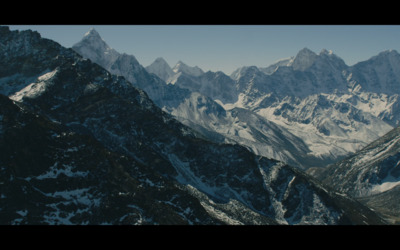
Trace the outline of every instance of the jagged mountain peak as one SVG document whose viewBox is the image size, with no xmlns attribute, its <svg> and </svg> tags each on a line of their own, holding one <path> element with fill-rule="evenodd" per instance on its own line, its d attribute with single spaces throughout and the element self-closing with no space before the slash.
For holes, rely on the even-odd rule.
<svg viewBox="0 0 400 250">
<path fill-rule="evenodd" d="M 306 47 L 302 48 L 304 49 L 299 50 L 298 54 L 297 55 L 311 54 L 315 54 L 316 56 L 316 53 L 310 49 Z"/>
<path fill-rule="evenodd" d="M 324 66 L 321 67 L 325 69 L 327 65 L 332 65 L 333 67 L 341 70 L 347 67 L 344 61 L 331 50 L 322 49 L 319 55 L 307 48 L 303 48 L 303 49 L 299 51 L 295 58 L 293 60 L 292 66 L 294 70 L 304 71 L 308 69 L 312 66 L 317 63 Z"/>
<path fill-rule="evenodd" d="M 42 38 L 40 33 L 36 31 L 30 30 L 32 29 L 24 30 L 9 30 L 11 29 L 7 26 L 0 26 L 0 34 L 3 36 L 11 34 L 15 34 L 17 38 L 18 37 L 21 38 L 25 36 L 30 36 L 36 38 L 34 39 L 38 39 Z"/>
<path fill-rule="evenodd" d="M 146 67 L 144 68 L 150 73 L 152 73 L 156 75 L 166 82 L 170 77 L 174 75 L 174 73 L 169 65 L 164 58 L 160 57 L 158 57 L 154 62 Z"/>
<path fill-rule="evenodd" d="M 380 62 L 387 61 L 389 62 L 395 60 L 400 60 L 400 55 L 397 51 L 393 49 L 389 49 L 381 52 L 374 56 L 364 61 L 359 62 L 353 65 L 352 68 L 360 68 L 365 67 L 366 64 L 375 64 L 379 61 Z M 395 62 L 398 63 L 399 61 Z"/>
<path fill-rule="evenodd" d="M 155 67 L 159 68 L 163 68 L 168 69 L 172 71 L 172 69 L 166 60 L 163 57 L 159 57 L 155 59 L 153 63 L 151 63 L 148 67 L 147 65 L 146 69 L 151 68 L 155 68 Z"/>
<path fill-rule="evenodd" d="M 235 70 L 230 76 L 232 79 L 237 80 L 238 80 L 242 77 L 246 75 L 253 75 L 262 71 L 256 66 L 244 66 Z"/>
<path fill-rule="evenodd" d="M 103 53 L 113 51 L 113 54 L 117 52 L 111 48 L 102 38 L 98 32 L 93 28 L 91 28 L 88 32 L 87 31 L 83 37 L 82 37 L 81 41 L 73 45 L 72 48 L 79 51 L 82 50 L 86 50 L 84 51 L 90 50 L 94 51 L 98 53 Z"/>
<path fill-rule="evenodd" d="M 381 52 L 377 55 L 370 58 L 371 61 L 382 60 L 392 60 L 400 57 L 400 55 L 397 51 L 393 49 L 389 49 Z"/>
<path fill-rule="evenodd" d="M 100 35 L 94 28 L 90 28 L 90 30 L 89 31 L 85 33 L 80 42 L 73 46 L 76 46 L 82 43 L 89 43 L 93 45 L 96 45 L 96 47 L 102 47 L 105 49 L 109 48 L 109 45 L 104 41 Z"/>
<path fill-rule="evenodd" d="M 169 65 L 166 60 L 162 57 L 158 57 L 158 59 L 157 57 L 153 63 L 161 63 L 169 66 Z"/>
<path fill-rule="evenodd" d="M 182 72 L 191 75 L 195 76 L 199 76 L 205 73 L 204 72 L 201 68 L 197 67 L 199 66 L 195 66 L 193 67 L 189 66 L 180 60 L 179 60 L 176 65 L 172 68 L 173 72 L 177 73 Z"/>
<path fill-rule="evenodd" d="M 183 61 L 179 60 L 176 64 L 175 66 L 177 66 L 180 65 L 178 66 L 182 65 L 186 65 Z"/>
<path fill-rule="evenodd" d="M 88 32 L 85 33 L 84 37 L 87 38 L 101 38 L 99 33 L 94 29 L 96 28 L 91 27 L 93 28 L 90 28 Z"/>
<path fill-rule="evenodd" d="M 189 67 L 189 66 L 185 64 L 185 63 L 180 60 L 179 60 L 172 69 L 174 70 L 174 72 L 179 70 L 180 68 L 185 67 Z"/>
<path fill-rule="evenodd" d="M 283 58 L 278 60 L 274 63 L 269 66 L 264 68 L 262 67 L 258 68 L 265 74 L 270 75 L 274 73 L 279 67 L 286 66 L 292 66 L 296 70 L 300 70 L 304 71 L 310 67 L 314 64 L 316 60 L 324 60 L 323 58 L 336 61 L 341 65 L 345 64 L 342 59 L 335 54 L 332 50 L 322 49 L 320 53 L 318 54 L 309 49 L 305 47 L 298 52 L 296 56 L 294 56 L 287 58 Z"/>
<path fill-rule="evenodd" d="M 324 48 L 324 49 L 321 50 L 320 55 L 333 55 L 334 54 L 332 50 L 328 50 Z"/>
<path fill-rule="evenodd" d="M 332 60 L 343 61 L 340 57 L 335 54 L 332 50 L 322 49 L 318 56 L 318 58 L 329 58 L 327 59 Z"/>
<path fill-rule="evenodd" d="M 88 58 L 94 62 L 107 68 L 111 67 L 112 63 L 113 63 L 122 55 L 115 50 L 110 47 L 101 37 L 97 31 L 93 28 L 91 28 L 78 43 L 74 44 L 71 48 L 83 57 Z"/>
<path fill-rule="evenodd" d="M 283 58 L 276 61 L 274 63 L 267 67 L 260 67 L 259 69 L 264 73 L 268 75 L 270 75 L 276 71 L 279 67 L 286 66 L 291 66 L 293 62 L 294 58 L 293 56 L 288 58 Z"/>
<path fill-rule="evenodd" d="M 398 50 L 392 49 L 388 49 L 390 50 L 386 50 L 379 53 L 378 55 L 398 55 L 400 54 L 396 51 Z"/>
<path fill-rule="evenodd" d="M 293 61 L 293 62 L 292 66 L 294 70 L 298 70 L 303 71 L 310 67 L 315 61 L 318 56 L 318 55 L 309 49 L 307 48 L 303 48 L 303 49 L 299 51 Z"/>
</svg>

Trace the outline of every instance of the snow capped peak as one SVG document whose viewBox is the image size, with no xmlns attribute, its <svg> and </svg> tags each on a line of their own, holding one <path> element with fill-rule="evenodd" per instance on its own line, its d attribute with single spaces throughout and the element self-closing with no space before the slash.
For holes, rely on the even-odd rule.
<svg viewBox="0 0 400 250">
<path fill-rule="evenodd" d="M 303 71 L 310 67 L 315 61 L 318 56 L 314 52 L 307 48 L 303 48 L 303 49 L 299 51 L 295 58 L 294 58 L 292 66 L 294 70 L 298 70 Z"/>
<path fill-rule="evenodd" d="M 86 42 L 87 43 L 91 43 L 89 44 L 94 45 L 97 47 L 101 47 L 104 49 L 111 49 L 101 37 L 99 33 L 93 28 L 92 28 L 87 32 L 86 32 L 82 39 L 80 43 Z"/>
<path fill-rule="evenodd" d="M 100 36 L 98 32 L 92 27 L 89 31 L 85 33 L 84 37 L 99 37 L 100 39 Z"/>
<path fill-rule="evenodd" d="M 322 49 L 319 55 L 319 58 L 328 58 L 332 60 L 332 59 L 334 60 L 338 60 L 336 59 L 343 60 L 335 54 L 332 50 Z"/>
<path fill-rule="evenodd" d="M 290 57 L 288 58 L 283 58 L 278 60 L 273 64 L 283 65 L 287 65 L 293 61 L 294 59 L 294 57 Z"/>
<path fill-rule="evenodd" d="M 161 63 L 165 64 L 169 66 L 165 59 L 161 57 L 157 57 L 159 58 L 155 58 L 157 59 L 153 62 L 156 63 Z"/>
<path fill-rule="evenodd" d="M 322 49 L 320 53 L 320 55 L 324 55 L 322 54 L 329 55 L 333 55 L 333 51 L 332 50 Z"/>
<path fill-rule="evenodd" d="M 318 64 L 323 67 L 330 65 L 337 69 L 342 69 L 346 67 L 345 63 L 341 58 L 334 54 L 332 50 L 322 49 L 320 53 L 318 55 L 312 51 L 307 48 L 303 48 L 305 49 L 300 50 L 296 56 L 293 60 L 292 66 L 294 70 L 304 71 L 311 67 L 313 65 Z"/>
<path fill-rule="evenodd" d="M 177 73 L 182 70 L 190 67 L 183 62 L 182 61 L 178 61 L 174 67 L 173 66 L 172 70 Z"/>
<path fill-rule="evenodd" d="M 120 55 L 118 52 L 113 49 L 103 40 L 98 32 L 92 27 L 88 32 L 87 31 L 81 41 L 72 46 L 74 50 L 84 57 L 90 59 L 94 62 L 100 65 L 105 65 L 105 62 L 112 62 L 116 60 Z"/>
<path fill-rule="evenodd" d="M 154 62 L 150 65 L 162 65 L 168 68 L 171 68 L 165 59 L 161 57 L 157 57 L 156 61 L 155 59 Z"/>
<path fill-rule="evenodd" d="M 245 73 L 249 72 L 254 73 L 259 72 L 259 71 L 258 67 L 254 66 L 246 66 L 242 67 L 240 71 L 243 72 L 247 72 Z"/>
<path fill-rule="evenodd" d="M 316 53 L 306 47 L 305 47 L 299 51 L 296 57 L 303 56 L 307 56 L 314 55 L 312 56 L 316 55 Z"/>
<path fill-rule="evenodd" d="M 276 62 L 269 66 L 264 68 L 258 68 L 264 73 L 270 75 L 276 71 L 279 67 L 286 66 L 286 67 L 291 66 L 294 60 L 294 57 L 291 57 L 287 58 L 283 58 L 276 61 Z"/>
<path fill-rule="evenodd" d="M 384 51 L 379 54 L 398 54 L 398 52 L 394 49 L 390 49 L 385 51 Z"/>
<path fill-rule="evenodd" d="M 258 67 L 254 66 L 242 66 L 234 71 L 230 76 L 233 80 L 238 80 L 242 77 L 246 75 L 253 75 L 261 71 Z"/>
<path fill-rule="evenodd" d="M 162 57 L 158 57 L 154 62 L 145 68 L 149 73 L 152 73 L 156 75 L 165 81 L 167 81 L 170 77 L 174 75 L 174 73 L 169 65 Z"/>
<path fill-rule="evenodd" d="M 400 62 L 400 55 L 396 50 L 390 49 L 391 50 L 386 50 L 381 52 L 377 55 L 373 56 L 369 59 L 358 63 L 352 66 L 356 68 L 361 67 L 365 67 L 365 64 L 369 64 L 370 66 L 376 68 L 379 64 L 380 66 L 381 67 L 386 67 L 393 68 L 394 71 L 395 69 L 395 74 L 400 76 L 400 71 L 398 70 L 398 66 Z"/>
<path fill-rule="evenodd" d="M 318 57 L 318 60 L 323 63 L 322 64 L 326 65 L 326 63 L 327 63 L 332 66 L 336 69 L 341 70 L 347 67 L 345 62 L 332 51 L 333 50 L 322 49 Z M 326 67 L 325 65 L 324 67 Z"/>
<path fill-rule="evenodd" d="M 97 49 L 100 49 L 104 51 L 108 49 L 111 49 L 101 37 L 99 33 L 93 28 L 91 28 L 88 32 L 87 31 L 81 40 L 81 41 L 74 45 L 73 47 L 81 46 L 81 48 L 84 44 L 86 47 L 91 46 Z"/>
<path fill-rule="evenodd" d="M 399 54 L 396 50 L 392 49 L 388 50 L 386 50 L 379 53 L 376 57 L 381 58 L 386 58 L 395 57 L 399 56 Z"/>
<path fill-rule="evenodd" d="M 181 72 L 194 76 L 199 76 L 205 73 L 204 72 L 204 71 L 197 66 L 192 67 L 187 65 L 181 61 L 177 61 L 179 62 L 172 68 L 173 72 L 177 73 Z"/>
</svg>

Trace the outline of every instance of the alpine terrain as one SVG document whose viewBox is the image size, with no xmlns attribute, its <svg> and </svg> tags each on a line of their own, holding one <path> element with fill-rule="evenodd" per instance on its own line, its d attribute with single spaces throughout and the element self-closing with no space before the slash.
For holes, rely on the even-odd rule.
<svg viewBox="0 0 400 250">
<path fill-rule="evenodd" d="M 256 154 L 286 162 L 293 166 L 305 168 L 311 163 L 320 160 L 309 154 L 310 151 L 305 143 L 286 129 L 269 120 L 264 118 L 248 109 L 239 108 L 229 109 L 224 108 L 221 101 L 228 102 L 235 102 L 238 98 L 238 93 L 236 89 L 234 80 L 222 72 L 203 72 L 198 66 L 192 67 L 180 61 L 172 68 L 168 64 L 163 58 L 158 58 L 150 65 L 145 68 L 138 63 L 134 56 L 122 55 L 108 46 L 96 30 L 91 29 L 84 36 L 81 41 L 71 47 L 81 55 L 97 63 L 112 73 L 123 76 L 127 79 L 133 79 L 131 72 L 135 71 L 143 79 L 147 79 L 141 83 L 131 81 L 135 87 L 143 88 L 155 104 L 178 120 L 199 132 L 206 138 L 215 142 L 220 142 L 243 145 Z M 128 65 L 115 64 L 118 58 L 123 56 L 131 58 L 128 62 L 135 62 Z M 113 51 L 112 58 L 109 51 Z"/>
<path fill-rule="evenodd" d="M 385 51 L 370 59 L 352 66 L 347 66 L 344 61 L 332 52 L 324 49 L 318 54 L 304 47 L 296 56 L 278 61 L 277 63 L 265 68 L 250 66 L 240 67 L 229 76 L 221 72 L 205 72 L 196 66 L 192 67 L 180 61 L 172 69 L 163 58 L 158 58 L 150 65 L 144 68 L 131 56 L 119 54 L 108 46 L 93 28 L 72 48 L 84 57 L 98 63 L 112 73 L 123 76 L 129 80 L 131 71 L 141 72 L 138 75 L 145 75 L 144 71 L 149 72 L 147 84 L 143 86 L 131 81 L 133 85 L 146 91 L 155 104 L 183 123 L 195 129 L 209 140 L 245 146 L 255 154 L 275 159 L 305 170 L 311 167 L 321 167 L 335 162 L 355 152 L 394 128 L 399 122 L 399 71 L 400 55 L 394 50 Z M 130 66 L 117 64 L 117 58 L 122 56 L 129 57 L 136 62 Z"/>
<path fill-rule="evenodd" d="M 315 172 L 314 175 L 328 185 L 340 191 L 358 199 L 379 213 L 393 223 L 400 224 L 400 204 L 399 206 L 400 190 L 400 127 L 397 127 L 364 148 L 355 154 L 337 163 L 331 165 L 324 169 Z"/>
<path fill-rule="evenodd" d="M 53 41 L 42 38 L 39 33 L 30 31 L 10 31 L 8 27 L 0 26 L 0 147 L 3 152 L 0 156 L 0 224 L 219 224 L 386 224 L 384 220 L 372 210 L 354 199 L 323 184 L 301 170 L 282 162 L 255 154 L 246 147 L 236 144 L 211 141 L 203 134 L 179 122 L 153 102 L 148 96 L 163 96 L 162 92 L 170 87 L 161 78 L 149 73 L 131 56 L 118 54 L 114 50 L 106 48 L 107 53 L 98 55 L 96 60 L 86 59 L 71 49 L 65 48 Z M 236 118 L 243 116 L 257 124 L 257 120 L 269 124 L 246 110 L 236 109 L 234 114 Z M 99 65 L 105 57 L 112 58 L 111 70 Z M 130 72 L 130 77 L 119 76 L 120 66 Z M 223 115 L 225 110 L 219 105 L 214 109 Z M 188 95 L 188 90 L 183 89 L 178 95 Z M 197 93 L 189 92 L 192 98 Z M 99 41 L 99 48 L 104 45 Z"/>
</svg>

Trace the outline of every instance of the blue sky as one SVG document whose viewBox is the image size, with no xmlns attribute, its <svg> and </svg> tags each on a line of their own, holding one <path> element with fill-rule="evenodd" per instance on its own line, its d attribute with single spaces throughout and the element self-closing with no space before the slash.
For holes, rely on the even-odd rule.
<svg viewBox="0 0 400 250">
<path fill-rule="evenodd" d="M 148 66 L 158 57 L 163 57 L 172 67 L 180 60 L 191 66 L 198 66 L 205 71 L 222 71 L 228 75 L 241 66 L 254 66 L 266 67 L 280 59 L 295 56 L 299 50 L 306 47 L 317 53 L 324 49 L 331 50 L 349 65 L 366 60 L 385 50 L 394 49 L 400 52 L 400 25 L 10 25 L 10 30 L 17 30 L 31 29 L 39 32 L 43 37 L 51 39 L 66 47 L 70 47 L 79 41 L 90 28 L 95 28 L 108 45 L 119 52 L 134 55 L 143 66 Z"/>
</svg>

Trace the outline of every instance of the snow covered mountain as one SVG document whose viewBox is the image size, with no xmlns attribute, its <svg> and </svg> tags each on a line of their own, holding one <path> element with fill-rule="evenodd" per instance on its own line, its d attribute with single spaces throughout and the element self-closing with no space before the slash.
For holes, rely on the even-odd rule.
<svg viewBox="0 0 400 250">
<path fill-rule="evenodd" d="M 156 75 L 166 82 L 167 82 L 169 78 L 173 76 L 175 73 L 169 65 L 163 58 L 159 57 L 153 63 L 146 67 L 144 68 L 150 73 L 152 73 Z"/>
<path fill-rule="evenodd" d="M 286 66 L 291 66 L 293 62 L 294 57 L 289 57 L 291 58 L 287 58 L 281 59 L 271 65 L 267 67 L 259 67 L 260 70 L 264 73 L 268 75 L 272 74 L 274 72 L 279 68 L 277 67 Z M 236 78 L 234 76 L 235 70 L 231 75 L 232 78 Z"/>
<path fill-rule="evenodd" d="M 400 197 L 400 127 L 397 127 L 353 155 L 314 174 L 318 178 L 328 185 L 342 192 L 358 198 L 368 205 L 381 213 L 386 217 L 395 222 L 400 223 L 400 207 L 398 201 Z"/>
<path fill-rule="evenodd" d="M 389 95 L 396 94 L 400 94 L 400 88 L 399 84 L 400 72 L 399 66 L 400 60 L 400 54 L 394 50 L 388 50 L 382 52 L 366 61 L 358 63 L 353 66 L 349 69 L 348 81 L 352 83 L 351 87 L 353 91 L 360 92 L 364 92 L 381 93 Z"/>
<path fill-rule="evenodd" d="M 355 64 L 348 70 L 347 79 L 349 86 L 349 91 L 359 98 L 355 104 L 367 110 L 394 127 L 400 124 L 400 108 L 399 104 L 400 86 L 400 71 L 399 67 L 400 61 L 400 54 L 394 50 L 389 50 L 382 52 L 366 61 Z"/>
<path fill-rule="evenodd" d="M 221 72 L 213 72 L 209 71 L 205 73 L 198 76 L 195 76 L 183 73 L 178 73 L 178 75 L 174 76 L 174 81 L 169 83 L 172 83 L 176 86 L 185 89 L 187 89 L 192 92 L 198 92 L 205 96 L 209 97 L 213 100 L 219 101 L 224 103 L 229 102 L 233 102 L 237 100 L 237 96 L 238 94 L 235 88 L 234 81 L 227 76 Z"/>
<path fill-rule="evenodd" d="M 350 67 L 345 64 L 343 60 L 332 52 L 324 49 L 318 55 L 305 47 L 293 57 L 281 60 L 267 68 L 248 66 L 240 68 L 228 76 L 221 72 L 204 72 L 197 67 L 191 67 L 179 61 L 172 70 L 164 59 L 158 58 L 153 64 L 148 66 L 148 70 L 167 81 L 163 84 L 156 81 L 145 86 L 134 85 L 145 90 L 157 105 L 174 116 L 179 120 L 201 132 L 210 139 L 245 145 L 256 153 L 268 157 L 284 161 L 301 168 L 320 166 L 332 163 L 360 149 L 392 129 L 400 120 L 398 89 L 390 93 L 391 86 L 399 86 L 398 69 L 398 53 L 392 50 Z M 303 142 L 301 152 L 306 153 L 299 156 L 298 151 L 281 150 L 282 145 L 270 144 L 249 130 L 250 126 L 255 131 L 263 131 L 262 136 L 269 136 L 263 129 L 257 128 L 248 120 L 241 120 L 239 124 L 246 124 L 231 130 L 225 128 L 233 126 L 229 114 L 233 108 L 245 109 L 261 117 L 280 130 L 286 130 L 289 137 Z M 210 107 L 220 105 L 225 111 L 226 116 L 221 116 L 215 108 L 199 110 L 192 109 L 204 101 L 208 102 Z M 125 76 L 129 81 L 129 69 L 115 66 L 113 72 Z M 286 148 L 295 141 L 288 139 L 289 143 Z M 200 94 L 200 99 L 194 98 Z M 91 56 L 90 53 L 82 56 Z M 107 68 L 106 62 L 103 67 Z"/>
<path fill-rule="evenodd" d="M 232 73 L 231 77 L 236 81 L 240 92 L 244 94 L 250 95 L 249 103 L 243 102 L 241 104 L 247 106 L 256 99 L 260 98 L 267 94 L 272 93 L 279 98 L 283 98 L 287 96 L 302 98 L 315 94 L 325 93 L 328 94 L 336 92 L 342 92 L 347 90 L 347 83 L 342 71 L 347 68 L 342 59 L 341 59 L 331 52 L 324 50 L 318 55 L 304 47 L 289 63 L 280 66 L 272 65 L 276 68 L 274 72 L 270 74 L 265 74 L 257 66 L 248 66 L 240 68 Z"/>
<path fill-rule="evenodd" d="M 174 85 L 183 89 L 187 89 L 191 92 L 198 92 L 214 100 L 219 100 L 223 102 L 233 102 L 237 100 L 237 93 L 235 89 L 235 85 L 231 78 L 226 75 L 222 72 L 210 72 L 212 71 L 205 72 L 197 66 L 192 67 L 180 61 L 171 69 L 166 61 L 162 58 L 157 58 L 152 64 L 146 67 L 149 72 L 153 73 L 162 79 L 168 84 Z"/>
<path fill-rule="evenodd" d="M 197 66 L 192 67 L 188 65 L 181 61 L 179 61 L 172 69 L 169 65 L 163 58 L 159 57 L 151 64 L 145 67 L 148 72 L 156 75 L 162 79 L 169 84 L 175 84 L 177 80 L 181 77 L 197 77 L 203 75 L 204 71 Z"/>
<path fill-rule="evenodd" d="M 164 59 L 159 58 L 146 68 L 161 78 L 167 76 L 161 72 L 169 74 L 175 72 L 164 84 L 159 84 L 161 80 L 155 81 L 148 77 L 141 77 L 146 86 L 143 90 L 152 89 L 148 96 L 161 108 L 174 116 L 178 120 L 200 132 L 204 137 L 215 142 L 222 142 L 243 145 L 259 155 L 284 161 L 297 167 L 304 167 L 315 160 L 319 160 L 304 154 L 308 150 L 298 138 L 292 135 L 272 122 L 262 119 L 258 122 L 242 120 L 257 114 L 242 116 L 232 116 L 230 111 L 225 111 L 221 104 L 225 102 L 235 102 L 238 98 L 238 93 L 235 86 L 235 82 L 228 76 L 221 72 L 213 72 L 209 71 L 205 73 L 197 67 L 191 67 L 180 61 L 172 70 Z M 107 69 L 107 65 L 113 65 L 113 72 L 131 79 L 130 74 L 132 70 L 127 67 L 119 67 L 114 63 L 104 63 L 103 67 Z M 91 43 L 84 43 L 82 41 L 72 47 L 78 52 L 83 51 L 90 51 Z M 137 70 L 135 72 L 140 75 L 146 75 Z M 82 56 L 93 56 L 90 52 Z M 274 135 L 274 139 L 269 139 L 269 135 Z M 137 64 L 133 64 L 135 68 L 140 68 Z M 133 84 L 140 88 L 140 84 Z M 288 145 L 281 145 L 284 141 Z M 91 42 L 95 45 L 100 42 Z M 293 147 L 295 143 L 299 147 Z M 96 38 L 103 40 L 99 36 Z M 285 139 L 275 139 L 286 137 Z M 85 37 L 81 40 L 85 41 Z"/>
<path fill-rule="evenodd" d="M 230 110 L 226 110 L 217 103 L 197 92 L 192 92 L 189 98 L 185 99 L 186 100 L 170 112 L 173 116 L 184 124 L 200 132 L 208 138 L 218 142 L 223 142 L 233 144 L 238 144 L 246 147 L 257 155 L 269 156 L 271 158 L 283 161 L 294 166 L 306 165 L 306 163 L 315 161 L 315 159 L 307 158 L 308 148 L 301 139 L 295 136 L 276 124 L 248 110 L 240 108 L 235 108 Z"/>
<path fill-rule="evenodd" d="M 204 74 L 203 70 L 198 67 L 199 66 L 195 66 L 193 67 L 189 66 L 181 61 L 179 61 L 172 69 L 172 70 L 175 74 L 182 73 L 193 76 L 199 76 L 203 74 Z"/>
<path fill-rule="evenodd" d="M 400 86 L 400 80 L 398 76 L 399 54 L 394 50 L 383 52 L 375 57 L 350 67 L 331 51 L 323 50 L 318 55 L 305 48 L 294 57 L 272 66 L 267 75 L 259 68 L 254 66 L 238 68 L 230 77 L 236 81 L 236 85 L 239 92 L 238 102 L 221 104 L 227 109 L 237 107 L 249 109 L 283 127 L 303 140 L 309 148 L 312 155 L 331 162 L 360 149 L 389 131 L 399 123 L 399 117 L 398 86 Z"/>
<path fill-rule="evenodd" d="M 112 65 L 117 59 L 120 55 L 117 51 L 109 47 L 106 43 L 100 36 L 98 32 L 92 27 L 84 36 L 80 42 L 74 45 L 73 49 L 81 52 L 79 53 L 86 55 L 91 58 L 92 61 L 100 65 L 104 65 L 108 68 L 111 68 Z"/>
<path fill-rule="evenodd" d="M 369 209 L 353 199 L 326 187 L 305 173 L 284 163 L 255 155 L 242 146 L 215 143 L 199 138 L 197 132 L 182 124 L 156 106 L 143 90 L 137 88 L 123 77 L 111 74 L 99 65 L 81 57 L 71 49 L 67 49 L 50 40 L 41 38 L 38 33 L 30 31 L 11 31 L 6 27 L 0 27 L 0 81 L 6 88 L 9 97 L 0 95 L 0 147 L 3 152 L 0 159 L 0 208 L 2 224 L 383 224 L 382 219 Z"/>
<path fill-rule="evenodd" d="M 102 66 L 111 73 L 116 75 L 123 76 L 134 85 L 142 89 L 157 103 L 159 97 L 163 95 L 164 87 L 164 82 L 159 78 L 147 72 L 145 68 L 141 65 L 133 55 L 121 54 L 108 46 L 96 30 L 91 28 L 80 41 L 72 46 L 73 51 L 74 50 L 84 57 L 89 59 L 95 63 Z"/>
</svg>

